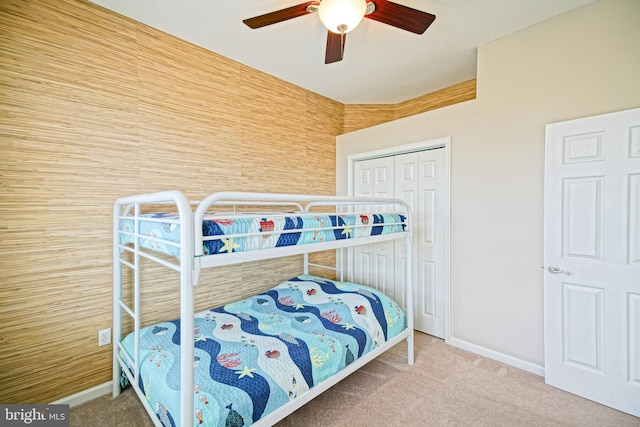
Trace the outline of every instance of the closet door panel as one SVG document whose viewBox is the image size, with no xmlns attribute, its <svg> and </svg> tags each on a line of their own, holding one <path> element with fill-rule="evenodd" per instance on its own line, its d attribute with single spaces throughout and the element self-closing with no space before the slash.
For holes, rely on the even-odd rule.
<svg viewBox="0 0 640 427">
<path fill-rule="evenodd" d="M 352 267 L 354 280 L 377 288 L 400 302 L 405 300 L 404 283 L 408 256 L 412 256 L 415 311 L 414 325 L 416 329 L 439 337 L 445 337 L 445 313 L 446 297 L 445 292 L 446 270 L 445 217 L 446 213 L 448 180 L 445 149 L 439 148 L 388 156 L 384 158 L 371 159 L 354 162 L 354 196 L 390 197 L 402 199 L 409 205 L 413 214 L 413 254 L 407 254 L 404 240 L 355 248 Z M 364 206 L 358 211 L 370 213 L 369 207 Z"/>
<path fill-rule="evenodd" d="M 395 156 L 394 164 L 395 168 L 395 180 L 394 191 L 395 197 L 401 199 L 406 202 L 414 213 L 416 212 L 419 195 L 419 170 L 418 153 L 408 153 Z M 394 242 L 396 256 L 394 272 L 394 284 L 395 294 L 404 297 L 405 292 L 404 285 L 407 257 L 405 242 L 403 240 Z M 416 260 L 418 253 L 418 246 L 414 240 L 413 245 L 413 259 Z M 413 268 L 413 273 L 414 283 L 416 283 L 418 267 L 414 261 Z"/>
<path fill-rule="evenodd" d="M 414 237 L 415 254 L 417 273 L 413 275 L 416 279 L 415 293 L 416 309 L 415 327 L 419 330 L 443 338 L 445 334 L 445 316 L 444 309 L 446 302 L 444 287 L 445 277 L 444 213 L 446 201 L 445 154 L 444 149 L 434 149 L 416 153 L 418 158 L 419 193 L 417 205 L 414 209 L 414 223 L 418 226 Z"/>
<path fill-rule="evenodd" d="M 352 280 L 375 288 L 394 298 L 402 297 L 402 293 L 396 297 L 394 273 L 395 267 L 394 242 L 386 242 L 374 245 L 361 245 L 352 249 L 352 270 L 348 277 Z M 378 197 L 389 198 L 394 197 L 394 162 L 393 157 L 382 158 L 359 161 L 355 163 L 354 196 L 363 197 Z M 358 206 L 357 213 L 379 213 L 378 211 L 374 211 L 368 206 Z"/>
</svg>

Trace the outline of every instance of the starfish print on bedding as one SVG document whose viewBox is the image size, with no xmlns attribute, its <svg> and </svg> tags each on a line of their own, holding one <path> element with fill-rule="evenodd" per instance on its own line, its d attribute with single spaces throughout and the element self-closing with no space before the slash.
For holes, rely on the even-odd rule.
<svg viewBox="0 0 640 427">
<path fill-rule="evenodd" d="M 229 253 L 233 252 L 234 249 L 240 248 L 240 245 L 235 243 L 233 237 L 229 238 L 230 239 L 221 238 L 221 241 L 225 244 L 219 249 L 219 253 L 227 252 Z"/>
<path fill-rule="evenodd" d="M 356 329 L 354 324 L 351 324 L 347 322 L 346 323 L 345 325 L 342 325 L 342 329 L 343 328 L 346 330 L 354 330 Z"/>
<path fill-rule="evenodd" d="M 342 232 L 343 235 L 346 235 L 347 238 L 349 238 L 351 233 L 352 233 L 352 229 L 348 227 L 345 227 Z"/>
<path fill-rule="evenodd" d="M 198 337 L 194 337 L 194 343 L 197 342 L 202 341 L 206 342 L 207 338 L 202 334 L 201 333 Z"/>
<path fill-rule="evenodd" d="M 248 376 L 251 378 L 253 378 L 253 372 L 257 371 L 257 369 L 255 368 L 250 368 L 246 366 L 245 365 L 243 369 L 239 371 L 235 371 L 235 373 L 239 375 L 238 378 L 239 379 L 244 378 L 242 377 Z"/>
</svg>

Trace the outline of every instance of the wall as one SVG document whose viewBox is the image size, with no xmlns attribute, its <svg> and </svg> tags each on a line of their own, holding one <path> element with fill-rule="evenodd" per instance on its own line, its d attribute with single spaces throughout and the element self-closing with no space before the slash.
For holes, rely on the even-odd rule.
<svg viewBox="0 0 640 427">
<path fill-rule="evenodd" d="M 111 346 L 97 348 L 97 330 L 112 326 L 111 227 L 113 203 L 118 196 L 178 188 L 195 200 L 218 190 L 241 190 L 333 194 L 335 187 L 335 136 L 342 132 L 343 105 L 201 49 L 86 2 L 69 0 L 1 1 L 0 7 L 0 290 L 0 403 L 47 403 L 110 380 Z M 196 296 L 199 308 L 246 294 L 266 277 L 272 283 L 299 273 L 301 264 L 298 258 L 226 269 L 229 278 L 221 274 L 202 278 L 216 285 L 198 287 Z M 178 311 L 176 283 L 151 270 L 149 275 L 160 287 L 144 292 L 144 301 L 155 303 L 168 300 L 175 318 Z"/>
<path fill-rule="evenodd" d="M 451 218 L 451 343 L 500 359 L 539 373 L 543 372 L 543 290 L 542 286 L 544 134 L 545 124 L 640 106 L 640 27 L 637 22 L 640 11 L 638 0 L 601 0 L 480 47 L 478 54 L 477 99 L 340 136 L 336 142 L 337 194 L 347 194 L 347 155 L 446 136 L 452 136 Z"/>
<path fill-rule="evenodd" d="M 343 129 L 344 133 L 362 129 L 383 123 L 406 117 L 473 99 L 476 97 L 476 80 L 474 79 L 449 87 L 396 104 L 346 104 L 344 110 L 344 124 Z"/>
</svg>

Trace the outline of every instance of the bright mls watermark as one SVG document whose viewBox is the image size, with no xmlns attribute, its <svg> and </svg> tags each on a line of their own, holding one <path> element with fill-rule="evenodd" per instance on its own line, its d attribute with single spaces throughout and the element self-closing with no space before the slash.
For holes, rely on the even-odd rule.
<svg viewBox="0 0 640 427">
<path fill-rule="evenodd" d="M 0 404 L 0 425 L 4 427 L 22 426 L 49 427 L 69 427 L 69 405 L 63 404 L 36 405 L 28 404 Z"/>
</svg>

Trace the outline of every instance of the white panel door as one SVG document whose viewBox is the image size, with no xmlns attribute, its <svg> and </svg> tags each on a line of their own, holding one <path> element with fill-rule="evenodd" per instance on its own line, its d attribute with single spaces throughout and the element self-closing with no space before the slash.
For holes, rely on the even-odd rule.
<svg viewBox="0 0 640 427">
<path fill-rule="evenodd" d="M 419 163 L 417 153 L 410 153 L 406 154 L 393 156 L 394 162 L 394 197 L 404 200 L 409 206 L 413 214 L 413 221 L 414 227 L 417 223 L 417 213 L 419 194 Z M 398 240 L 394 242 L 394 253 L 396 257 L 395 266 L 396 275 L 395 279 L 396 299 L 399 301 L 405 301 L 405 280 L 407 256 L 406 247 L 404 240 Z M 418 255 L 417 232 L 412 242 L 413 254 L 413 297 L 415 302 L 419 291 L 420 284 L 416 274 L 417 270 L 415 261 Z M 418 312 L 415 308 L 418 304 L 414 304 L 414 328 L 421 331 Z"/>
<path fill-rule="evenodd" d="M 444 309 L 446 301 L 445 296 L 444 276 L 446 267 L 445 258 L 443 211 L 445 203 L 445 190 L 447 181 L 444 176 L 445 172 L 445 149 L 434 149 L 395 156 L 395 195 L 409 204 L 413 213 L 413 222 L 416 229 L 413 245 L 414 273 L 415 329 L 443 338 L 445 337 L 445 316 Z M 396 242 L 396 253 L 403 253 L 405 249 L 403 242 Z M 403 265 L 396 265 L 396 269 L 404 271 Z M 406 253 L 402 258 L 399 262 L 406 263 Z"/>
<path fill-rule="evenodd" d="M 383 292 L 393 298 L 400 300 L 400 295 L 395 296 L 394 249 L 393 241 L 372 245 L 364 245 L 356 246 L 353 251 L 353 270 L 349 273 L 350 280 L 371 286 Z M 354 180 L 356 191 L 354 195 L 362 197 L 380 197 L 387 198 L 394 197 L 394 161 L 392 157 L 388 157 L 356 162 L 354 170 L 355 176 Z M 372 213 L 370 206 L 359 207 L 358 213 Z"/>
<path fill-rule="evenodd" d="M 446 297 L 446 270 L 445 217 L 448 197 L 446 191 L 448 180 L 446 174 L 445 149 L 439 148 L 358 161 L 354 165 L 354 196 L 394 197 L 406 201 L 412 209 L 414 232 L 413 250 L 415 315 L 414 324 L 416 329 L 445 339 L 446 315 L 445 311 Z M 407 257 L 404 241 L 390 241 L 374 245 L 364 245 L 354 248 L 349 278 L 354 281 L 375 287 L 398 301 L 405 301 L 404 277 Z M 369 211 L 366 207 L 359 212 Z"/>
<path fill-rule="evenodd" d="M 545 380 L 549 384 L 640 417 L 640 109 L 548 125 L 546 132 L 545 178 L 544 269 Z"/>
</svg>

